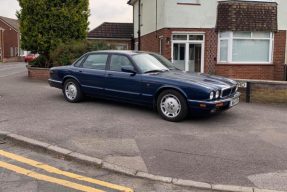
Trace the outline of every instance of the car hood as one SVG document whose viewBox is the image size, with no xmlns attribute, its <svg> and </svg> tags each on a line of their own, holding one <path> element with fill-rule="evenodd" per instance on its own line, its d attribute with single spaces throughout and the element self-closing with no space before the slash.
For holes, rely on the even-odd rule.
<svg viewBox="0 0 287 192">
<path fill-rule="evenodd" d="M 226 78 L 218 76 L 205 74 L 203 73 L 196 73 L 180 71 L 172 71 L 167 71 L 167 72 L 148 74 L 151 75 L 159 77 L 157 78 L 162 78 L 170 80 L 173 80 L 190 84 L 194 84 L 202 86 L 211 89 L 224 89 L 232 87 L 236 85 L 237 83 L 233 80 Z"/>
</svg>

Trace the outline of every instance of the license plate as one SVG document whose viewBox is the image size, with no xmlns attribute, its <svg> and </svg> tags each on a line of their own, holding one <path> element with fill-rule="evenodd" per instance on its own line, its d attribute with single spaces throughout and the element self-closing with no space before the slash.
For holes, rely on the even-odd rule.
<svg viewBox="0 0 287 192">
<path fill-rule="evenodd" d="M 235 98 L 233 98 L 230 103 L 230 107 L 232 107 L 238 104 L 239 102 L 239 97 Z"/>
</svg>

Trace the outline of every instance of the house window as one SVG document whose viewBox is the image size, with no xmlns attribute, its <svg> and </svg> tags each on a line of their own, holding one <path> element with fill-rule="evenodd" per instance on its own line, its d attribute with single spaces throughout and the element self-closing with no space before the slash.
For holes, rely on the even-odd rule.
<svg viewBox="0 0 287 192">
<path fill-rule="evenodd" d="M 273 37 L 273 33 L 267 32 L 220 32 L 219 35 L 219 62 L 224 63 L 251 63 L 249 64 L 258 63 L 268 63 L 266 64 L 272 63 Z"/>
<path fill-rule="evenodd" d="M 177 3 L 180 4 L 193 4 L 197 5 L 200 4 L 200 0 L 177 0 Z"/>
</svg>

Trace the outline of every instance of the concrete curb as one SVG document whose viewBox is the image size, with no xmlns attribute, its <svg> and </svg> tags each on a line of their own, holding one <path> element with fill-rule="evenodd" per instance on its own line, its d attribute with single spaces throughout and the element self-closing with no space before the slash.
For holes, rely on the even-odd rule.
<svg viewBox="0 0 287 192">
<path fill-rule="evenodd" d="M 71 151 L 70 150 L 36 140 L 19 135 L 10 133 L 5 131 L 0 131 L 0 139 L 4 139 L 30 148 L 43 150 L 45 152 L 52 154 L 59 155 L 69 160 L 73 160 L 85 164 L 95 166 L 101 168 L 118 173 L 140 178 L 163 182 L 185 187 L 190 187 L 198 189 L 224 192 L 222 191 L 231 192 L 285 192 L 283 191 L 270 190 L 264 189 L 260 189 L 251 187 L 237 186 L 226 185 L 203 183 L 205 182 L 200 182 L 189 180 L 184 180 L 177 178 L 166 177 L 162 176 L 154 175 L 144 172 L 109 163 L 97 158 L 92 157 L 79 153 Z"/>
</svg>

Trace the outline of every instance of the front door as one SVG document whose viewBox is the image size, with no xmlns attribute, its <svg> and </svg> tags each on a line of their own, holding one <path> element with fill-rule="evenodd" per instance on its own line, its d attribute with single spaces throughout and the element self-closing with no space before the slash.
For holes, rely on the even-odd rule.
<svg viewBox="0 0 287 192">
<path fill-rule="evenodd" d="M 190 72 L 204 72 L 204 40 L 204 35 L 194 34 L 175 34 L 174 36 L 173 34 L 172 50 L 173 54 L 172 55 L 172 61 L 175 66 L 179 69 Z"/>
</svg>

